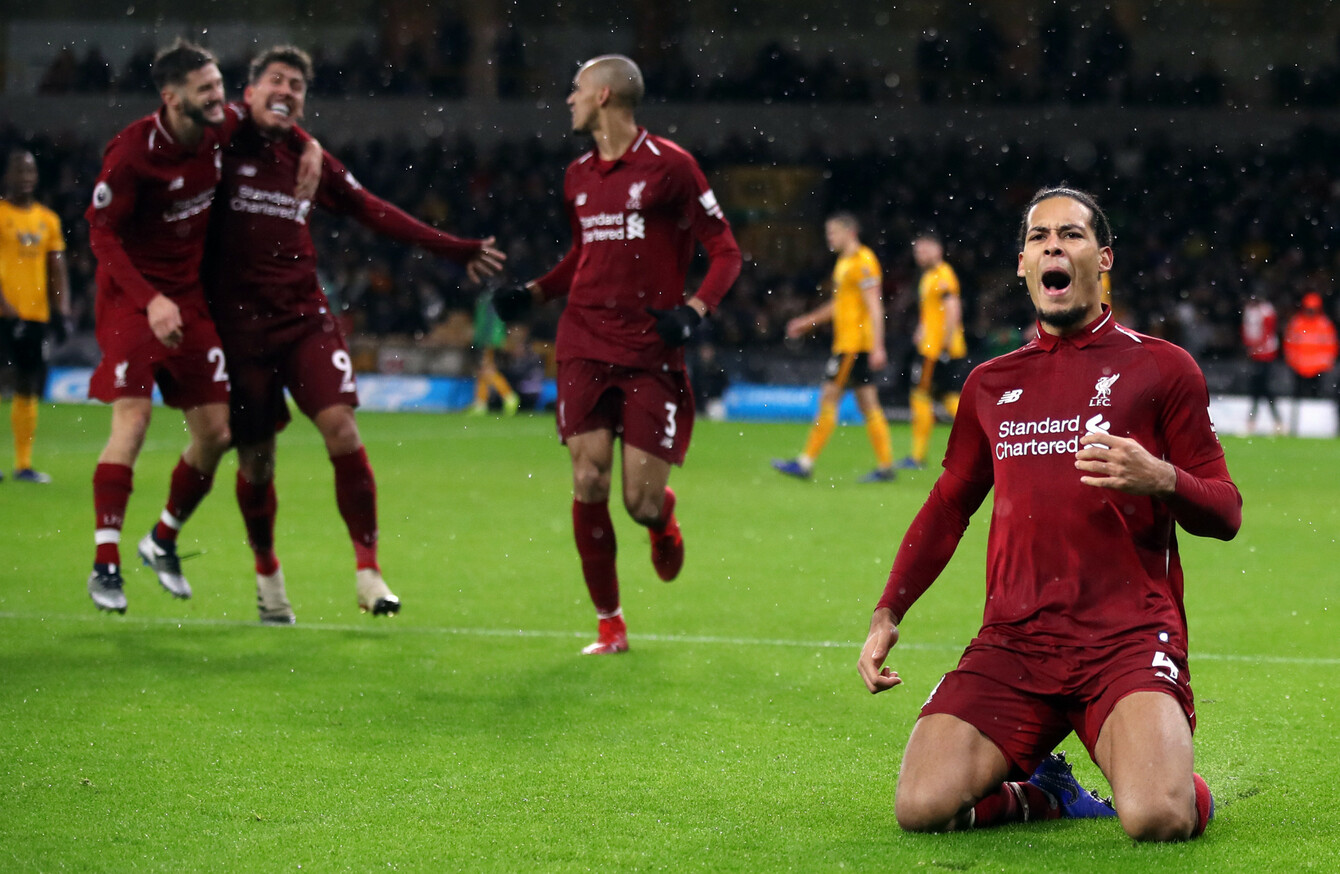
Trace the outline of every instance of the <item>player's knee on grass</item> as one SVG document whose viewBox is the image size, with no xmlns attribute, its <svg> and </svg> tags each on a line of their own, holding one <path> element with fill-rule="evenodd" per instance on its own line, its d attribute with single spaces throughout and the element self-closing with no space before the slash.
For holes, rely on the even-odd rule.
<svg viewBox="0 0 1340 874">
<path fill-rule="evenodd" d="M 902 830 L 912 832 L 944 832 L 953 828 L 963 810 L 971 807 L 972 798 L 958 798 L 932 787 L 923 788 L 915 785 L 899 785 L 895 797 L 895 819 Z"/>
<path fill-rule="evenodd" d="M 1186 840 L 1190 837 L 1197 821 L 1193 791 L 1189 787 L 1187 792 L 1151 793 L 1117 800 L 1118 817 L 1125 832 L 1135 841 L 1148 842 L 1161 842 Z"/>
</svg>

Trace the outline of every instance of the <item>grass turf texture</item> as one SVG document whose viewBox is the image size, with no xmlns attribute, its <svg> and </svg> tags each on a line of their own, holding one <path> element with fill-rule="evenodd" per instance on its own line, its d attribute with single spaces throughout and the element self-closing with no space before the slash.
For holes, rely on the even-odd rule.
<svg viewBox="0 0 1340 874">
<path fill-rule="evenodd" d="M 1290 871 L 1340 868 L 1335 810 L 1336 568 L 1340 563 L 1333 441 L 1225 439 L 1230 466 L 1246 498 L 1243 531 L 1232 544 L 1182 537 L 1200 724 L 1196 762 L 1217 795 L 1218 817 L 1203 840 L 1177 846 L 1133 846 L 1114 821 L 1062 822 L 942 836 L 900 834 L 890 813 L 898 760 L 919 706 L 980 622 L 986 507 L 980 512 L 947 573 L 910 613 L 892 660 L 906 687 L 872 698 L 853 670 L 868 618 L 899 539 L 936 472 L 903 473 L 895 484 L 856 485 L 871 462 L 863 428 L 841 428 L 809 483 L 781 477 L 767 466 L 803 440 L 803 427 L 699 422 L 688 466 L 674 474 L 689 556 L 681 580 L 666 586 L 653 576 L 645 533 L 615 509 L 631 654 L 598 659 L 577 655 L 596 627 L 570 537 L 568 465 L 548 419 L 366 414 L 359 419 L 380 484 L 383 571 L 405 610 L 390 621 L 357 613 L 351 550 L 334 505 L 331 471 L 313 428 L 301 419 L 280 439 L 278 542 L 299 626 L 269 629 L 256 625 L 254 576 L 231 490 L 236 463 L 225 459 L 215 489 L 182 534 L 194 599 L 174 602 L 134 560 L 134 544 L 160 512 L 170 470 L 185 441 L 178 413 L 159 410 L 140 461 L 123 544 L 130 609 L 125 617 L 97 614 L 84 589 L 92 552 L 91 473 L 109 426 L 105 407 L 43 407 L 36 452 L 53 485 L 0 483 L 0 870 L 613 870 Z M 1065 744 L 1084 784 L 1107 788 L 1072 736 Z"/>
</svg>

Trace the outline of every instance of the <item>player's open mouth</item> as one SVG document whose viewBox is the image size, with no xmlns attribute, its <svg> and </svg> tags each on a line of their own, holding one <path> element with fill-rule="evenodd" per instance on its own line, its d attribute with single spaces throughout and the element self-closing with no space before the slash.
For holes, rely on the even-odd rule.
<svg viewBox="0 0 1340 874">
<path fill-rule="evenodd" d="M 1069 289 L 1071 282 L 1071 277 L 1066 271 L 1054 268 L 1044 271 L 1041 277 L 1041 286 L 1044 293 L 1050 296 L 1058 296 L 1065 293 Z"/>
<path fill-rule="evenodd" d="M 286 103 L 276 102 L 267 107 L 270 112 L 285 118 L 289 117 L 291 114 L 291 109 Z"/>
</svg>

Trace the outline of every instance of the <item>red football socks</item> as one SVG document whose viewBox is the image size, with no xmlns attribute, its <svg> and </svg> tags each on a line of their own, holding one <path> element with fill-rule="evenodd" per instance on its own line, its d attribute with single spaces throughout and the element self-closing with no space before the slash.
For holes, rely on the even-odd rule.
<svg viewBox="0 0 1340 874">
<path fill-rule="evenodd" d="M 378 569 L 377 554 L 378 530 L 376 482 L 365 448 L 360 446 L 355 452 L 331 458 L 335 476 L 335 490 L 338 509 L 345 523 L 355 551 L 357 569 Z"/>
<path fill-rule="evenodd" d="M 1214 803 L 1210 789 L 1199 773 L 1193 773 L 1197 822 L 1191 834 L 1192 838 L 1200 836 L 1205 830 L 1214 813 Z"/>
<path fill-rule="evenodd" d="M 95 535 L 95 563 L 112 565 L 119 564 L 119 541 L 129 497 L 133 490 L 133 469 L 127 465 L 101 463 L 96 466 L 93 481 L 93 486 L 96 522 Z"/>
<path fill-rule="evenodd" d="M 607 501 L 596 503 L 585 503 L 574 500 L 572 506 L 573 529 L 577 548 L 581 560 L 583 575 L 593 604 L 600 615 L 612 615 L 620 606 L 616 564 L 617 546 Z"/>
<path fill-rule="evenodd" d="M 182 457 L 173 471 L 168 498 L 163 517 L 157 524 L 154 533 L 155 538 L 161 542 L 175 542 L 181 527 L 212 488 L 213 475 L 204 473 L 191 466 Z"/>
<path fill-rule="evenodd" d="M 979 801 L 973 809 L 974 817 L 972 827 L 983 828 L 1012 823 L 1057 819 L 1061 814 L 1060 808 L 1040 787 L 1024 782 L 1006 782 L 995 792 Z"/>
<path fill-rule="evenodd" d="M 247 532 L 248 542 L 255 556 L 255 569 L 258 574 L 271 575 L 280 567 L 274 551 L 274 530 L 277 511 L 277 496 L 272 480 L 259 484 L 254 484 L 245 479 L 239 470 L 236 479 L 236 498 Z"/>
<path fill-rule="evenodd" d="M 651 531 L 656 534 L 663 534 L 666 528 L 673 516 L 676 503 L 676 497 L 674 492 L 667 486 L 664 493 L 663 506 L 660 518 L 655 524 L 648 526 Z"/>
</svg>

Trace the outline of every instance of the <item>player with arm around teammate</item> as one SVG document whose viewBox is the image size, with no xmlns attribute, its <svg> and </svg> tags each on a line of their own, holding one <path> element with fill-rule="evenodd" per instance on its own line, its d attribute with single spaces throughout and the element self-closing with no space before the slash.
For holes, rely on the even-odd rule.
<svg viewBox="0 0 1340 874">
<path fill-rule="evenodd" d="M 151 72 L 164 102 L 157 112 L 128 126 L 109 142 L 88 211 L 90 246 L 97 261 L 96 334 L 102 357 L 90 380 L 90 397 L 112 404 L 110 434 L 92 478 L 96 516 L 94 567 L 88 581 L 88 593 L 99 609 L 124 613 L 126 607 L 119 547 L 136 462 L 150 423 L 154 384 L 160 387 L 165 404 L 183 410 L 190 441 L 172 474 L 167 503 L 158 522 L 138 544 L 140 559 L 154 570 L 161 586 L 177 598 L 189 598 L 192 591 L 181 571 L 176 545 L 178 531 L 211 488 L 215 470 L 231 439 L 228 422 L 228 371 L 223 349 L 207 308 L 200 275 L 210 210 L 221 174 L 222 150 L 242 116 L 240 108 L 225 104 L 223 80 L 213 55 L 199 46 L 180 40 L 157 55 Z M 311 141 L 306 146 L 300 198 L 314 191 L 320 151 Z"/>
<path fill-rule="evenodd" d="M 290 195 L 301 154 L 294 127 L 303 116 L 313 66 L 306 52 L 291 46 L 276 46 L 259 55 L 251 64 L 244 97 L 246 113 L 224 152 L 220 202 L 211 236 L 211 265 L 207 273 L 208 300 L 231 368 L 231 429 L 240 460 L 235 491 L 255 560 L 261 622 L 287 625 L 295 620 L 274 546 L 276 433 L 290 421 L 285 389 L 321 434 L 334 471 L 336 504 L 353 544 L 357 603 L 363 611 L 382 616 L 399 612 L 400 601 L 383 580 L 377 554 L 378 526 L 375 477 L 355 420 L 356 380 L 347 344 L 317 278 L 316 254 L 308 221 L 312 206 L 354 218 L 373 230 L 463 264 L 471 281 L 493 275 L 506 257 L 494 247 L 494 239 L 466 240 L 435 230 L 367 191 L 337 159 L 325 153 L 315 203 Z"/>
<path fill-rule="evenodd" d="M 1172 344 L 1125 329 L 1100 301 L 1099 276 L 1112 266 L 1111 231 L 1096 201 L 1084 192 L 1062 187 L 1041 190 L 1025 210 L 1018 266 L 1038 314 L 1039 336 L 1026 346 L 975 368 L 966 383 L 939 478 L 901 543 L 857 667 L 872 694 L 900 685 L 898 673 L 884 666 L 906 612 L 945 567 L 973 514 L 993 488 L 995 496 L 987 549 L 986 605 L 981 631 L 929 697 L 907 743 L 896 791 L 895 812 L 901 828 L 919 831 L 943 831 L 1065 816 L 1118 816 L 1127 834 L 1140 841 L 1184 840 L 1201 834 L 1214 811 L 1210 790 L 1193 768 L 1194 707 L 1188 664 L 1182 573 L 1174 530 L 1229 540 L 1241 523 L 1241 501 L 1209 419 L 1207 384 L 1189 354 Z M 1063 759 L 1049 753 L 1073 729 L 1113 789 L 1113 807 L 1079 787 Z"/>
<path fill-rule="evenodd" d="M 540 279 L 500 291 L 493 300 L 499 315 L 510 322 L 523 316 L 532 302 L 567 297 L 556 340 L 559 432 L 569 451 L 574 480 L 573 527 L 584 578 L 598 617 L 598 639 L 583 650 L 586 654 L 626 652 L 628 643 L 619 594 L 614 531 L 608 507 L 616 434 L 621 442 L 623 503 L 631 518 L 649 529 L 654 570 L 665 582 L 677 577 L 684 559 L 683 539 L 675 514 L 676 497 L 667 484 L 672 465 L 683 463 L 694 421 L 693 397 L 685 372 L 682 348 L 699 322 L 718 304 L 740 271 L 741 255 L 727 221 L 694 158 L 675 144 L 637 125 L 633 113 L 644 92 L 642 73 L 628 57 L 607 54 L 588 61 L 579 68 L 568 101 L 574 131 L 592 136 L 596 146 L 567 167 L 563 197 L 573 233 L 573 247 L 556 267 Z M 685 280 L 695 241 L 705 247 L 711 263 L 698 290 L 685 300 Z"/>
</svg>

